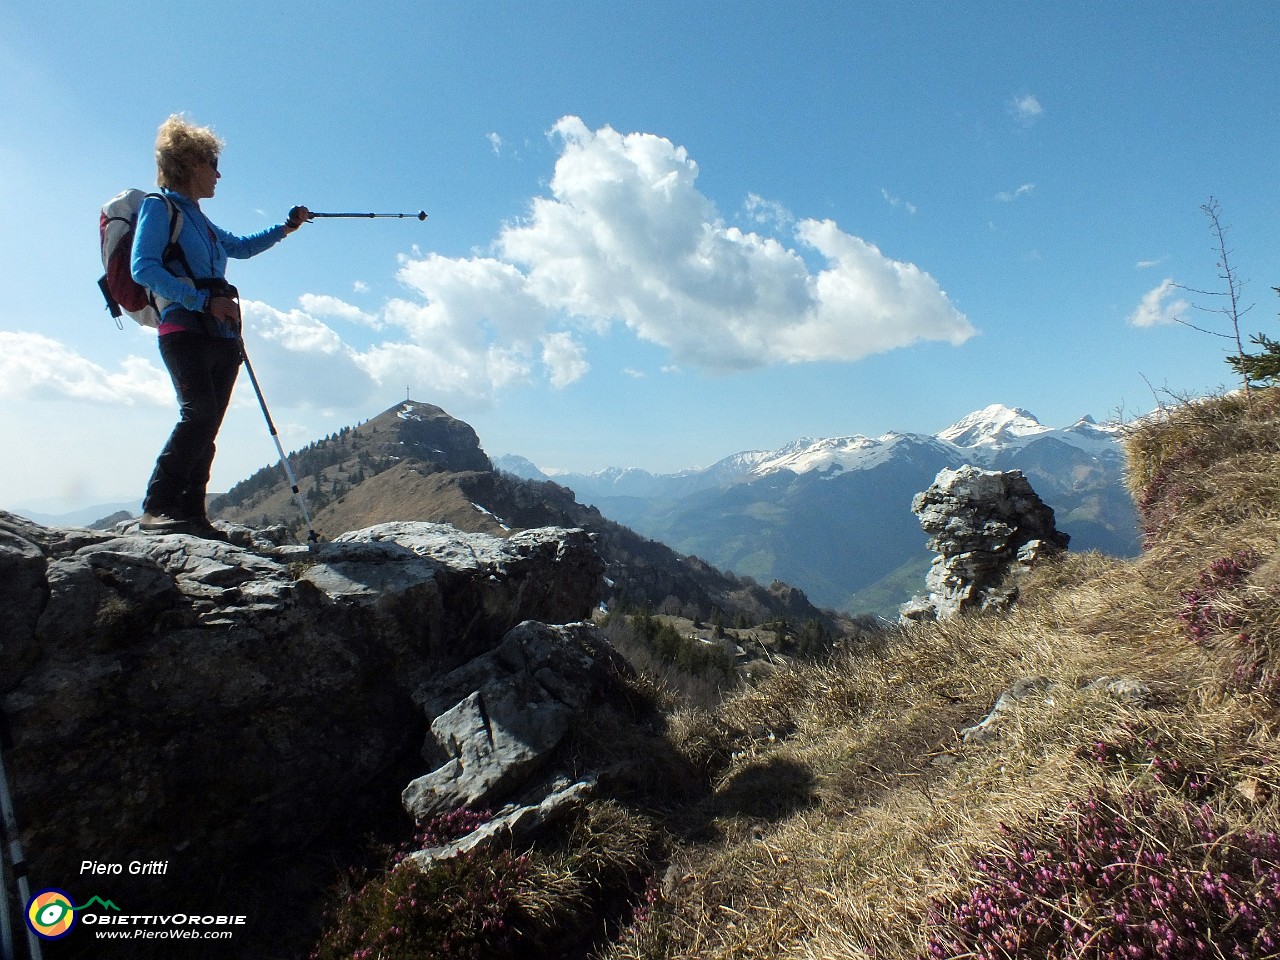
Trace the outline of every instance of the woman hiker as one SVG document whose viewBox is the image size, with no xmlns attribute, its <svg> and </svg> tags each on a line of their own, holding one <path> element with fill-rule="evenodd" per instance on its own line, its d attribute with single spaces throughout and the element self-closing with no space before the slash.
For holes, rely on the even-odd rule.
<svg viewBox="0 0 1280 960">
<path fill-rule="evenodd" d="M 235 236 L 209 222 L 199 202 L 213 197 L 219 180 L 218 161 L 224 143 L 210 128 L 194 126 L 181 115 L 171 116 L 160 126 L 156 142 L 157 182 L 166 197 L 183 216 L 176 247 L 170 248 L 170 204 L 160 197 L 147 197 L 139 210 L 131 263 L 133 279 L 153 293 L 160 308 L 159 349 L 176 391 L 180 416 L 155 465 L 144 499 L 140 528 L 152 532 L 183 532 L 219 539 L 227 536 L 211 524 L 206 513 L 206 493 L 215 452 L 215 442 L 242 362 L 241 315 L 236 290 L 224 280 L 228 257 L 246 259 L 269 249 L 308 220 L 307 207 L 293 207 L 285 223 L 246 237 Z"/>
</svg>

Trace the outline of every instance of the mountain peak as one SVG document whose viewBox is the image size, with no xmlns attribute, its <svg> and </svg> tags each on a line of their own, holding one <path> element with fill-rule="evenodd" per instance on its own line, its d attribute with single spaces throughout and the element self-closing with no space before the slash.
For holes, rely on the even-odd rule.
<svg viewBox="0 0 1280 960">
<path fill-rule="evenodd" d="M 1025 409 L 997 404 L 993 404 L 971 414 L 937 434 L 938 438 L 963 447 L 991 445 L 1031 436 L 1050 431 L 1034 415 Z"/>
<path fill-rule="evenodd" d="M 445 413 L 442 408 L 432 405 L 410 400 L 404 402 L 390 409 L 399 419 L 419 421 L 436 417 Z"/>
<path fill-rule="evenodd" d="M 385 431 L 392 439 L 386 442 L 386 454 L 400 458 L 414 458 L 436 463 L 445 468 L 456 471 L 478 470 L 483 471 L 491 469 L 490 461 L 482 449 L 475 431 L 468 424 L 451 416 L 441 407 L 427 403 L 407 400 L 393 406 L 370 421 L 366 426 Z"/>
</svg>

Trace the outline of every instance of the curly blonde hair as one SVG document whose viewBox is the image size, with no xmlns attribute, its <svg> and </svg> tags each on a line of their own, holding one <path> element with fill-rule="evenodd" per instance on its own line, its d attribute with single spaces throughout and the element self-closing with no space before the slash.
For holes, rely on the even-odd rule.
<svg viewBox="0 0 1280 960">
<path fill-rule="evenodd" d="M 159 128 L 155 144 L 157 169 L 157 184 L 164 189 L 180 189 L 188 184 L 194 165 L 202 161 L 216 163 L 225 142 L 209 128 L 191 124 L 183 114 L 174 114 L 167 118 Z"/>
</svg>

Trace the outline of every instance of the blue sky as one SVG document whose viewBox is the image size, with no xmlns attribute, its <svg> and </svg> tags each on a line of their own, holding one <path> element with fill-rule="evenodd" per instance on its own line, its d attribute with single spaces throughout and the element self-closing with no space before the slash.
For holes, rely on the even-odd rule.
<svg viewBox="0 0 1280 960">
<path fill-rule="evenodd" d="M 547 470 L 592 470 L 615 464 L 668 472 L 804 437 L 937 430 L 992 402 L 1027 408 L 1049 426 L 1149 411 L 1165 390 L 1192 395 L 1230 384 L 1222 342 L 1168 321 L 1170 313 L 1221 327 L 1168 282 L 1218 289 L 1213 239 L 1199 205 L 1218 198 L 1250 312 L 1244 327 L 1276 334 L 1280 207 L 1278 3 L 543 2 L 338 4 L 327 2 L 92 3 L 9 0 L 0 8 L 0 192 L 8 228 L 0 232 L 0 444 L 22 468 L 0 474 L 0 506 L 57 509 L 139 496 L 176 410 L 151 332 L 109 320 L 98 295 L 97 208 L 120 188 L 152 185 L 154 129 L 173 111 L 213 127 L 226 141 L 218 194 L 203 207 L 219 226 L 246 234 L 278 222 L 294 202 L 329 211 L 428 211 L 429 220 L 321 220 L 229 273 L 244 295 L 250 353 L 286 448 L 373 416 L 410 394 L 473 424 L 489 454 L 520 453 Z M 222 490 L 275 457 L 247 378 L 242 378 L 220 441 L 212 487 Z"/>
</svg>

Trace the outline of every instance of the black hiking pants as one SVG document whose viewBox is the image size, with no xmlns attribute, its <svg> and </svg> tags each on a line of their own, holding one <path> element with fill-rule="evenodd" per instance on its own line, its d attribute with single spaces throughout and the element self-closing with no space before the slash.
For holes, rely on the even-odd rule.
<svg viewBox="0 0 1280 960">
<path fill-rule="evenodd" d="M 179 405 L 180 418 L 158 458 L 146 492 L 143 510 L 153 514 L 166 514 L 179 520 L 205 517 L 205 499 L 215 452 L 215 440 L 230 400 L 243 355 L 240 340 L 183 331 L 166 334 L 159 338 L 160 352 L 174 385 Z"/>
</svg>

